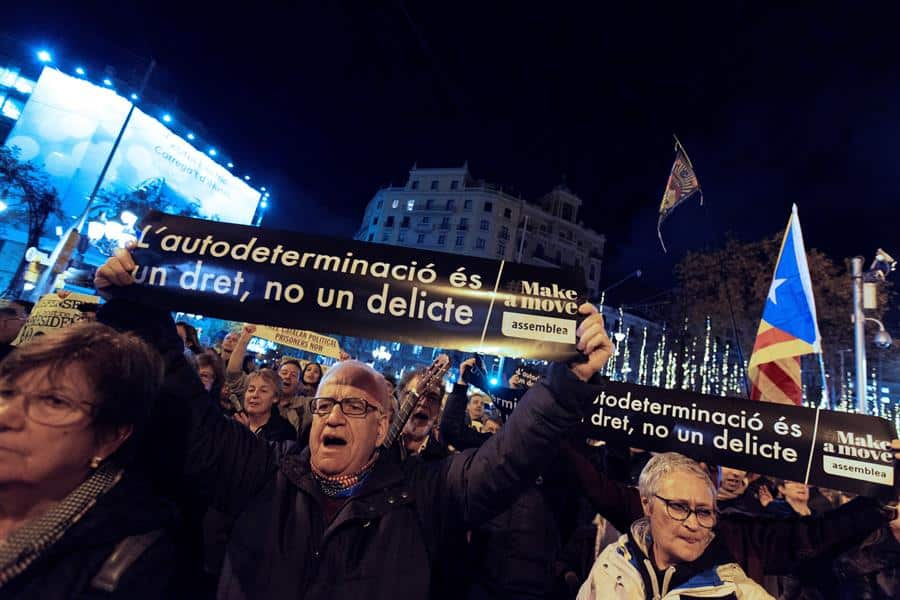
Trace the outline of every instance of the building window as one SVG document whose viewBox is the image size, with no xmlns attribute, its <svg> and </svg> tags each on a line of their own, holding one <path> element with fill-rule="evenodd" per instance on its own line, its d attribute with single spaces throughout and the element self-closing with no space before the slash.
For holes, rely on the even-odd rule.
<svg viewBox="0 0 900 600">
<path fill-rule="evenodd" d="M 427 199 L 426 202 L 426 209 L 431 209 L 433 208 L 434 200 L 435 199 Z"/>
<path fill-rule="evenodd" d="M 464 210 L 472 210 L 472 200 L 467 198 L 464 202 Z"/>
<path fill-rule="evenodd" d="M 485 202 L 484 205 L 484 212 L 491 213 L 492 211 L 492 202 Z"/>
<path fill-rule="evenodd" d="M 499 237 L 504 240 L 509 240 L 509 228 L 506 226 L 502 226 L 501 229 L 500 235 Z"/>
<path fill-rule="evenodd" d="M 367 239 L 368 242 L 372 242 L 374 238 L 374 234 L 372 233 L 370 233 L 367 238 Z"/>
<path fill-rule="evenodd" d="M 377 216 L 376 215 L 373 219 L 372 224 L 373 226 L 378 224 L 379 220 L 379 217 Z"/>
<path fill-rule="evenodd" d="M 400 226 L 402 228 L 408 228 L 410 224 L 410 219 L 408 216 L 404 216 L 401 221 Z"/>
<path fill-rule="evenodd" d="M 379 199 L 376 206 L 376 209 L 380 209 L 379 210 L 383 208 L 383 199 Z"/>
<path fill-rule="evenodd" d="M 485 247 L 485 240 L 479 237 L 476 241 L 476 248 L 479 249 L 484 249 Z"/>
<path fill-rule="evenodd" d="M 468 219 L 466 218 L 461 218 L 458 225 L 457 229 L 460 230 L 467 230 L 468 228 Z"/>
<path fill-rule="evenodd" d="M 385 223 L 385 227 L 393 227 L 394 223 L 394 216 L 388 216 L 386 221 Z"/>
<path fill-rule="evenodd" d="M 489 221 L 485 219 L 482 219 L 480 225 L 480 229 L 483 231 L 489 231 Z"/>
<path fill-rule="evenodd" d="M 448 199 L 446 203 L 446 209 L 449 210 L 455 210 L 455 200 L 453 199 Z"/>
<path fill-rule="evenodd" d="M 564 204 L 562 208 L 562 218 L 567 221 L 573 221 L 573 207 L 568 204 Z"/>
<path fill-rule="evenodd" d="M 401 229 L 399 232 L 398 238 L 398 242 L 405 242 L 406 236 L 406 231 Z"/>
<path fill-rule="evenodd" d="M 458 247 L 463 246 L 465 237 L 464 235 L 457 235 L 455 245 Z"/>
<path fill-rule="evenodd" d="M 411 185 L 411 189 L 415 190 L 419 189 L 419 180 L 413 180 Z"/>
<path fill-rule="evenodd" d="M 446 235 L 441 233 L 438 237 L 438 245 L 444 245 L 446 242 Z"/>
<path fill-rule="evenodd" d="M 503 213 L 503 217 L 507 219 L 510 219 L 511 217 L 511 209 L 509 208 L 505 208 Z"/>
<path fill-rule="evenodd" d="M 396 209 L 399 205 L 399 199 L 394 199 L 392 202 L 392 208 Z"/>
<path fill-rule="evenodd" d="M 504 257 L 506 252 L 506 247 L 505 243 L 500 242 L 502 243 L 498 243 L 497 250 L 497 256 L 500 257 Z"/>
<path fill-rule="evenodd" d="M 421 223 L 424 224 L 430 224 L 430 216 L 424 216 L 423 218 L 422 216 Z"/>
<path fill-rule="evenodd" d="M 457 190 L 459 182 L 456 180 L 452 181 L 451 182 L 450 189 L 453 190 Z"/>
<path fill-rule="evenodd" d="M 448 217 L 443 217 L 440 225 L 440 229 L 444 230 L 448 230 L 450 227 L 450 218 Z"/>
<path fill-rule="evenodd" d="M 433 180 L 431 183 L 431 190 L 435 191 L 439 189 L 439 184 L 438 180 Z"/>
<path fill-rule="evenodd" d="M 382 236 L 382 242 L 385 242 L 389 240 L 390 234 L 389 232 L 385 231 Z"/>
<path fill-rule="evenodd" d="M 417 244 L 423 244 L 425 241 L 425 234 L 419 234 L 417 237 Z"/>
<path fill-rule="evenodd" d="M 415 206 L 415 201 L 416 200 L 412 199 L 407 201 L 406 206 L 406 211 L 410 211 L 414 210 Z"/>
</svg>

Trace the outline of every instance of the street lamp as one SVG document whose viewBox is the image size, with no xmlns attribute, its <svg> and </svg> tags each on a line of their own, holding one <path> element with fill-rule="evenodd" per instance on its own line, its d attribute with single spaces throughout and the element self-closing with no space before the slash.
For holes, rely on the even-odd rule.
<svg viewBox="0 0 900 600">
<path fill-rule="evenodd" d="M 80 67 L 76 67 L 75 71 L 77 75 L 82 76 L 83 76 L 87 73 L 86 72 L 84 68 L 79 66 Z"/>
<path fill-rule="evenodd" d="M 887 275 L 895 270 L 897 261 L 880 247 L 868 272 L 863 273 L 863 259 L 860 255 L 851 259 L 851 274 L 853 297 L 854 346 L 856 369 L 856 412 L 865 412 L 867 392 L 867 375 L 865 341 L 865 322 L 870 320 L 879 324 L 879 330 L 875 337 L 874 343 L 881 348 L 889 347 L 893 342 L 881 322 L 874 318 L 865 316 L 864 309 L 877 309 L 877 291 L 874 285 L 885 280 Z"/>
<path fill-rule="evenodd" d="M 50 52 L 44 49 L 37 52 L 37 57 L 40 62 L 47 63 L 52 62 L 52 56 Z"/>
</svg>

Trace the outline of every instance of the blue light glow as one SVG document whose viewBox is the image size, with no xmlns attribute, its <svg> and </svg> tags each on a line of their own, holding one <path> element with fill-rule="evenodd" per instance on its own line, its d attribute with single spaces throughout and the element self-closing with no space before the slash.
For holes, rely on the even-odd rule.
<svg viewBox="0 0 900 600">
<path fill-rule="evenodd" d="M 167 123 L 168 123 L 172 122 L 172 118 L 170 114 L 167 113 L 163 115 L 162 120 Z"/>
<path fill-rule="evenodd" d="M 136 101 L 140 98 L 139 97 L 136 93 L 132 93 L 130 96 L 130 98 L 134 101 Z"/>
<path fill-rule="evenodd" d="M 494 377 L 492 377 L 489 382 L 491 386 L 495 386 L 498 385 L 499 381 L 498 378 Z"/>
<path fill-rule="evenodd" d="M 267 208 L 268 204 L 266 200 L 262 200 L 264 201 L 261 201 L 260 206 L 263 208 Z"/>
<path fill-rule="evenodd" d="M 250 176 L 245 174 L 244 179 L 248 181 L 250 180 Z"/>
<path fill-rule="evenodd" d="M 80 76 L 84 76 L 86 73 L 85 69 L 81 67 L 77 67 L 75 70 L 76 74 L 77 74 Z"/>
<path fill-rule="evenodd" d="M 45 50 L 41 50 L 37 52 L 37 58 L 42 62 L 47 63 L 52 61 L 52 56 L 49 51 Z"/>
<path fill-rule="evenodd" d="M 233 168 L 234 166 L 235 165 L 231 162 L 228 162 L 227 165 L 228 168 Z"/>
<path fill-rule="evenodd" d="M 187 139 L 192 140 L 196 139 L 195 138 L 195 136 L 193 133 L 189 132 L 187 135 Z"/>
<path fill-rule="evenodd" d="M 215 148 L 211 148 L 208 150 L 208 154 L 211 156 L 215 156 L 217 155 L 217 151 Z"/>
<path fill-rule="evenodd" d="M 112 82 L 109 78 L 105 78 L 103 81 L 104 85 L 105 85 L 108 87 L 112 87 L 113 83 Z"/>
<path fill-rule="evenodd" d="M 264 192 L 266 191 L 266 187 L 264 186 L 259 189 Z"/>
</svg>

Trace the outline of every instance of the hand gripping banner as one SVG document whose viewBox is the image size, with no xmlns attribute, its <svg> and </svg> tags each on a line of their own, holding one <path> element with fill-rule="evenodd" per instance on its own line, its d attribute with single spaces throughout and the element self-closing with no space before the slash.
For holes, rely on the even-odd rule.
<svg viewBox="0 0 900 600">
<path fill-rule="evenodd" d="M 564 269 L 551 269 L 424 250 L 321 237 L 173 216 L 151 211 L 139 224 L 140 238 L 133 255 L 138 267 L 134 274 L 138 285 L 123 289 L 122 293 L 163 308 L 261 324 L 394 341 L 502 356 L 560 360 L 576 357 L 575 331 L 580 318 L 578 311 L 584 288 L 583 276 Z"/>
</svg>

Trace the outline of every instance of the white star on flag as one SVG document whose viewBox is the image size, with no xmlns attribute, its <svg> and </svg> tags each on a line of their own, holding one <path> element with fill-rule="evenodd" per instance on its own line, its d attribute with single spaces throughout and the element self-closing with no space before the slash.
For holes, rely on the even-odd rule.
<svg viewBox="0 0 900 600">
<path fill-rule="evenodd" d="M 787 279 L 774 279 L 771 286 L 769 291 L 768 298 L 773 304 L 777 304 L 776 292 L 777 288 L 787 281 Z"/>
</svg>

